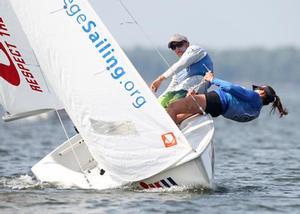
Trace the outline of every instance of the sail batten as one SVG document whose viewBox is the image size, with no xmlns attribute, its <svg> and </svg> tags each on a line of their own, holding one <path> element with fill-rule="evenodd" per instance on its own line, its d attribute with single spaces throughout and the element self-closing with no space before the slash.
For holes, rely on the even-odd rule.
<svg viewBox="0 0 300 214">
<path fill-rule="evenodd" d="M 42 69 L 70 117 L 85 141 L 93 157 L 101 167 L 109 171 L 112 176 L 122 184 L 129 182 L 141 180 L 156 174 L 172 166 L 193 150 L 181 132 L 164 110 L 134 67 L 87 0 L 66 1 L 62 0 L 28 0 L 24 1 L 10 0 L 34 51 Z"/>
</svg>

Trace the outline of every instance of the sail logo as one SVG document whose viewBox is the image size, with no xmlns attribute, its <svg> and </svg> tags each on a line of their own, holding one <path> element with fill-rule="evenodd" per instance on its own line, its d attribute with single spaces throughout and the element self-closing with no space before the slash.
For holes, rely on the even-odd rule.
<svg viewBox="0 0 300 214">
<path fill-rule="evenodd" d="M 0 76 L 12 85 L 17 86 L 20 84 L 20 77 L 18 73 L 17 69 L 13 63 L 12 59 L 10 58 L 8 53 L 5 48 L 3 44 L 0 41 Z"/>
<path fill-rule="evenodd" d="M 20 77 L 19 72 L 20 71 L 29 85 L 32 90 L 36 92 L 43 92 L 40 86 L 36 80 L 33 75 L 27 67 L 27 65 L 16 45 L 12 44 L 9 40 L 12 40 L 11 35 L 8 31 L 6 26 L 2 17 L 0 17 L 0 39 L 1 37 L 0 46 L 0 76 L 9 83 L 15 86 L 19 86 L 21 81 Z"/>
<path fill-rule="evenodd" d="M 168 133 L 161 135 L 161 137 L 165 147 L 167 148 L 170 147 L 175 146 L 177 143 L 175 135 L 174 136 L 173 132 L 168 132 Z"/>
<path fill-rule="evenodd" d="M 87 39 L 89 39 L 91 44 L 99 54 L 99 59 L 105 64 L 107 73 L 110 74 L 111 78 L 120 84 L 121 88 L 131 97 L 132 101 L 132 105 L 137 109 L 142 107 L 146 102 L 146 98 L 142 94 L 141 90 L 139 90 L 137 85 L 135 81 L 129 79 L 128 71 L 122 64 L 122 54 L 117 54 L 113 42 L 109 41 L 113 40 L 109 34 L 106 30 L 96 26 L 100 23 L 97 23 L 96 20 L 89 19 L 88 15 L 88 11 L 84 11 L 82 6 L 80 5 L 80 1 L 76 2 L 75 0 L 63 0 L 65 12 L 69 17 L 73 17 L 74 22 L 80 27 L 81 32 L 85 34 Z"/>
</svg>

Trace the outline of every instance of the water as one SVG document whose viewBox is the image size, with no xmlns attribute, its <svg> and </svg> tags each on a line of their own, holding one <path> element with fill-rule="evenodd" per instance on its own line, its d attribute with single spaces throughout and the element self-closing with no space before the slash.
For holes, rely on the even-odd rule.
<svg viewBox="0 0 300 214">
<path fill-rule="evenodd" d="M 300 100 L 296 93 L 300 88 L 284 88 L 279 92 L 290 113 L 287 117 L 282 119 L 268 114 L 268 108 L 263 111 L 260 118 L 249 123 L 242 124 L 226 120 L 221 117 L 215 120 L 216 133 L 215 138 L 216 155 L 215 174 L 217 187 L 213 190 L 190 189 L 175 189 L 160 191 L 140 191 L 129 189 L 122 189 L 103 191 L 72 189 L 66 189 L 62 187 L 39 183 L 30 171 L 30 167 L 36 163 L 49 152 L 66 139 L 56 116 L 51 114 L 49 119 L 42 118 L 35 120 L 22 120 L 9 123 L 0 122 L 0 213 L 127 213 L 223 213 L 300 213 L 300 139 L 299 126 L 300 112 L 299 108 Z M 64 120 L 69 134 L 75 134 L 72 125 L 66 118 Z"/>
</svg>

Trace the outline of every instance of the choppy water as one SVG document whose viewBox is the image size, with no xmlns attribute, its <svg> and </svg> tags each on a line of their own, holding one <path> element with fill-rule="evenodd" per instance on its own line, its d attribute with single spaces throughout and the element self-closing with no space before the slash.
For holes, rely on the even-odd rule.
<svg viewBox="0 0 300 214">
<path fill-rule="evenodd" d="M 215 173 L 217 188 L 213 190 L 198 190 L 172 189 L 159 192 L 123 189 L 103 191 L 72 189 L 65 189 L 61 187 L 41 184 L 36 180 L 30 171 L 30 167 L 36 163 L 49 152 L 66 139 L 57 118 L 52 115 L 50 119 L 24 120 L 8 123 L 0 122 L 0 213 L 7 213 L 141 213 L 223 213 L 300 213 L 300 134 L 299 130 L 300 112 L 300 97 L 294 93 L 290 93 L 291 90 L 283 89 L 280 94 L 290 113 L 285 119 L 279 119 L 275 116 L 269 116 L 268 109 L 264 110 L 260 118 L 252 122 L 240 124 L 220 118 L 215 120 L 216 133 L 215 138 L 216 156 Z M 72 126 L 65 118 L 65 122 L 70 134 L 74 133 Z"/>
</svg>

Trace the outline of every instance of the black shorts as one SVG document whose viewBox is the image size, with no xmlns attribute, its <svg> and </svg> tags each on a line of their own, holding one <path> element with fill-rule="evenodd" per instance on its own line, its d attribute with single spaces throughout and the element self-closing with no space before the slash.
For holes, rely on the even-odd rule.
<svg viewBox="0 0 300 214">
<path fill-rule="evenodd" d="M 223 113 L 222 108 L 222 106 L 219 95 L 214 91 L 210 91 L 210 92 L 205 93 L 206 101 L 206 107 L 205 112 L 210 114 L 212 117 L 216 117 L 222 114 Z"/>
</svg>

